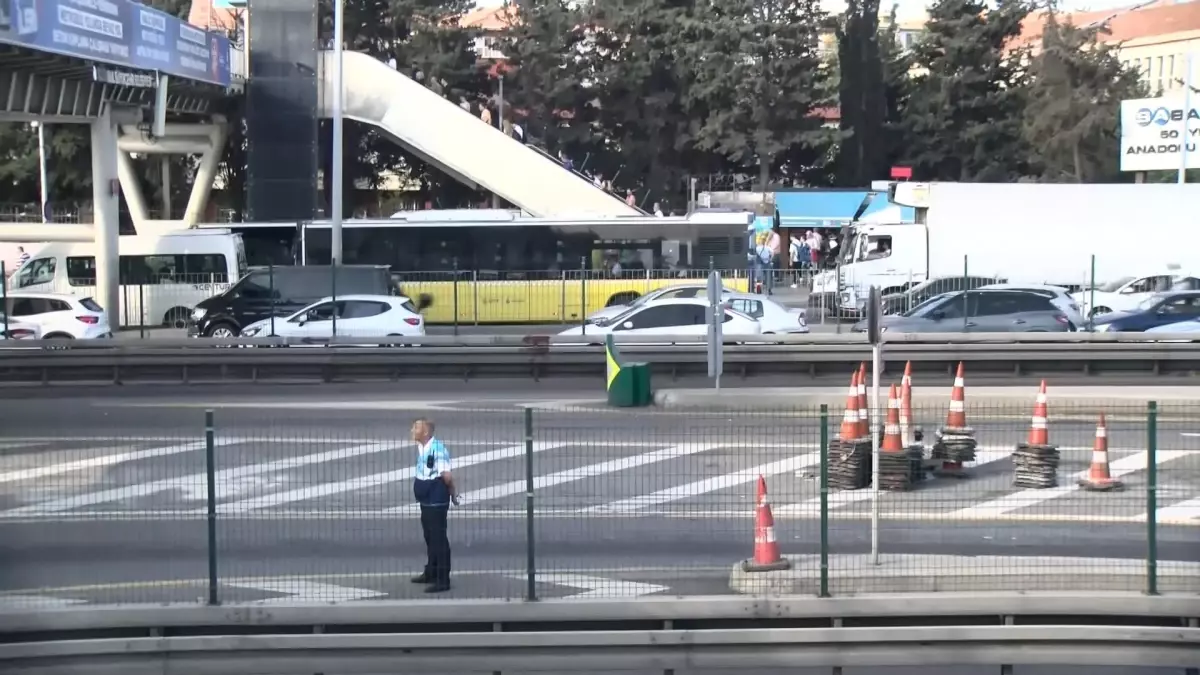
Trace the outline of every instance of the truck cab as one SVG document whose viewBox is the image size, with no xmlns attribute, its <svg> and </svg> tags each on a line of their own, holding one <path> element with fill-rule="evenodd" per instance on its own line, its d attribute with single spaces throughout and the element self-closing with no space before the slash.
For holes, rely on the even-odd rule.
<svg viewBox="0 0 1200 675">
<path fill-rule="evenodd" d="M 861 314 L 870 287 L 877 286 L 886 294 L 902 292 L 914 284 L 924 281 L 927 275 L 927 232 L 922 224 L 856 224 L 845 229 L 839 252 L 837 269 L 817 275 L 814 279 L 813 295 L 823 296 L 826 307 L 837 307 L 839 315 L 853 317 Z"/>
</svg>

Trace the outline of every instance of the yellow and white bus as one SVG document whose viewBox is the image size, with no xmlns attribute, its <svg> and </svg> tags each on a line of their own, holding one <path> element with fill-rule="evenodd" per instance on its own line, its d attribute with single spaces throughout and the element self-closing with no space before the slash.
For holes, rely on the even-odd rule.
<svg viewBox="0 0 1200 675">
<path fill-rule="evenodd" d="M 747 289 L 745 236 L 755 217 L 750 212 L 702 211 L 683 217 L 531 218 L 506 209 L 405 212 L 388 219 L 343 221 L 343 264 L 388 264 L 402 292 L 412 298 L 427 293 L 434 302 L 424 313 L 429 324 L 573 323 L 606 306 L 626 303 L 649 291 L 686 280 L 705 279 L 711 269 L 721 269 L 727 288 Z M 308 223 L 258 223 L 222 224 L 242 234 L 250 265 L 330 264 L 331 225 L 327 220 Z"/>
</svg>

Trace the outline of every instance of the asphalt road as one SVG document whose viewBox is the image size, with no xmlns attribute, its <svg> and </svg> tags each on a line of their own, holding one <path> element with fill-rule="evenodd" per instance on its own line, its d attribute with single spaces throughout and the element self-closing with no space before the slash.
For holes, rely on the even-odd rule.
<svg viewBox="0 0 1200 675">
<path fill-rule="evenodd" d="M 527 567 L 526 450 L 522 406 L 532 402 L 495 394 L 483 411 L 470 403 L 391 400 L 338 402 L 313 391 L 308 397 L 231 396 L 221 402 L 195 396 L 6 400 L 0 413 L 0 590 L 53 602 L 191 602 L 204 593 L 208 557 L 203 409 L 217 405 L 214 456 L 217 490 L 216 550 L 222 597 L 229 601 L 275 598 L 410 597 L 419 590 L 406 580 L 424 562 L 420 531 L 409 497 L 414 448 L 405 439 L 410 419 L 431 416 L 455 456 L 455 473 L 467 501 L 451 515 L 457 582 L 450 598 L 522 597 Z M 819 539 L 819 430 L 811 417 L 770 414 L 616 412 L 589 405 L 565 409 L 555 401 L 538 404 L 533 416 L 534 533 L 539 596 L 727 593 L 730 567 L 752 553 L 755 480 L 766 476 L 784 553 L 816 553 Z M 1109 424 L 1112 469 L 1126 483 L 1124 492 L 1088 493 L 1075 488 L 1075 475 L 1089 467 L 1094 427 L 1086 422 L 1052 422 L 1050 433 L 1061 449 L 1060 489 L 1024 492 L 1012 487 L 1011 449 L 1026 433 L 1023 420 L 975 418 L 979 454 L 968 479 L 932 478 L 910 493 L 885 493 L 881 498 L 881 550 L 891 553 L 1138 558 L 1145 554 L 1146 473 L 1145 428 L 1129 421 Z M 1158 484 L 1160 556 L 1165 560 L 1200 560 L 1200 424 L 1164 421 L 1159 427 Z M 832 555 L 868 552 L 870 491 L 862 490 L 831 495 L 830 539 Z"/>
</svg>

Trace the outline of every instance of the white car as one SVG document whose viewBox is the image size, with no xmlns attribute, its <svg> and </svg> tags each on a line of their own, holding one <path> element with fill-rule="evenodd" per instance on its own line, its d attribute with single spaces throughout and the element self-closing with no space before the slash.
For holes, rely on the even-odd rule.
<svg viewBox="0 0 1200 675">
<path fill-rule="evenodd" d="M 672 335 L 703 336 L 707 334 L 708 301 L 701 299 L 669 299 L 646 303 L 637 307 L 630 307 L 625 313 L 597 324 L 575 327 L 559 332 L 560 336 L 602 336 L 610 334 L 617 336 L 639 336 Z M 756 320 L 726 306 L 723 333 L 727 336 L 761 334 L 761 326 Z"/>
<path fill-rule="evenodd" d="M 324 298 L 290 315 L 274 318 L 274 330 L 272 334 L 272 319 L 268 318 L 251 324 L 241 330 L 240 337 L 273 337 L 322 338 L 333 337 L 335 314 L 337 337 L 409 337 L 425 335 L 424 321 L 417 308 L 408 297 L 400 296 L 371 295 L 349 295 Z"/>
<path fill-rule="evenodd" d="M 587 319 L 588 323 L 596 323 L 613 318 L 622 314 L 631 308 L 643 306 L 647 303 L 668 299 L 704 298 L 707 294 L 707 283 L 701 282 L 667 286 L 650 292 L 638 297 L 628 304 L 616 304 L 608 306 L 590 315 Z M 723 293 L 735 293 L 732 289 L 724 288 Z"/>
<path fill-rule="evenodd" d="M 981 286 L 981 290 L 1012 290 L 1032 293 L 1048 298 L 1054 306 L 1062 312 L 1070 323 L 1072 330 L 1079 330 L 1086 324 L 1086 320 L 1079 304 L 1065 288 L 1056 286 L 1035 284 L 1016 284 L 1004 283 Z"/>
<path fill-rule="evenodd" d="M 4 313 L 0 313 L 0 340 L 19 340 L 38 339 L 41 337 L 40 328 L 35 324 L 23 322 L 12 318 L 5 319 Z"/>
<path fill-rule="evenodd" d="M 1200 319 L 1193 319 L 1155 327 L 1148 329 L 1143 332 L 1150 333 L 1189 333 L 1200 332 Z"/>
<path fill-rule="evenodd" d="M 91 298 L 52 293 L 26 292 L 11 292 L 7 298 L 6 311 L 11 318 L 38 326 L 42 339 L 88 339 L 111 338 L 112 334 L 107 313 Z"/>
<path fill-rule="evenodd" d="M 788 308 L 763 295 L 737 292 L 725 293 L 722 299 L 730 308 L 755 320 L 760 324 L 762 334 L 803 334 L 811 332 L 807 323 L 805 310 Z"/>
<path fill-rule="evenodd" d="M 1192 276 L 1173 272 L 1145 276 L 1120 278 L 1097 287 L 1094 291 L 1086 289 L 1074 294 L 1085 316 L 1096 316 L 1118 311 L 1132 311 L 1144 300 L 1157 293 L 1170 290 L 1178 284 L 1188 284 Z"/>
</svg>

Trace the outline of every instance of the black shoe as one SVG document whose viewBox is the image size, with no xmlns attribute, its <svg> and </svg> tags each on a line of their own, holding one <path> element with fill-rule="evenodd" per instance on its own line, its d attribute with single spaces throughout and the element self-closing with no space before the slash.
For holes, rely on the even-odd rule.
<svg viewBox="0 0 1200 675">
<path fill-rule="evenodd" d="M 449 591 L 451 587 L 449 583 L 445 582 L 446 583 L 435 583 L 427 586 L 424 591 L 426 593 L 440 593 Z"/>
<path fill-rule="evenodd" d="M 428 575 L 424 574 L 420 574 L 411 578 L 410 581 L 415 584 L 427 584 L 431 583 L 431 579 Z"/>
</svg>

